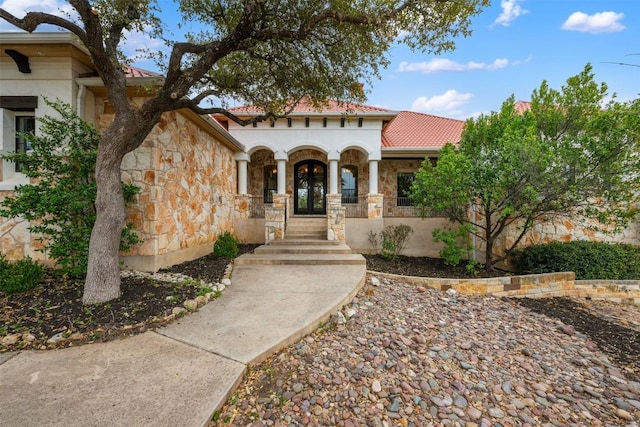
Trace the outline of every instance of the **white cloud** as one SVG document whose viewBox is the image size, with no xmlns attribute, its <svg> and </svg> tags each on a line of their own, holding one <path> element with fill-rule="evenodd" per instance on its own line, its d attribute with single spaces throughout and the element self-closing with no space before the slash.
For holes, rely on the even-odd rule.
<svg viewBox="0 0 640 427">
<path fill-rule="evenodd" d="M 411 108 L 412 111 L 441 114 L 445 113 L 449 116 L 456 116 L 461 114 L 456 109 L 461 106 L 468 103 L 474 95 L 470 93 L 460 93 L 453 89 L 449 89 L 443 95 L 436 95 L 430 98 L 423 96 L 418 98 L 413 101 Z"/>
<path fill-rule="evenodd" d="M 22 18 L 28 11 L 37 11 L 44 12 L 67 18 L 70 16 L 74 17 L 78 16 L 68 2 L 57 0 L 6 0 L 0 3 L 0 7 L 17 17 Z M 0 20 L 0 31 L 19 31 L 19 29 L 9 24 L 5 20 Z M 52 26 L 40 26 L 38 30 L 52 31 Z"/>
<path fill-rule="evenodd" d="M 134 32 L 124 31 L 123 38 L 122 49 L 127 58 L 134 61 L 146 58 L 145 52 L 149 50 L 151 54 L 156 51 L 168 51 L 167 47 L 162 40 L 151 38 L 149 34 L 147 34 L 152 30 L 148 25 L 143 32 L 136 31 Z"/>
<path fill-rule="evenodd" d="M 509 26 L 516 18 L 529 12 L 528 10 L 523 9 L 520 5 L 521 0 L 502 0 L 501 3 L 502 12 L 494 22 L 494 24 L 497 24 L 505 26 Z"/>
<path fill-rule="evenodd" d="M 619 22 L 624 16 L 624 13 L 619 13 L 608 11 L 596 13 L 591 16 L 579 11 L 571 14 L 567 20 L 562 24 L 562 29 L 572 31 L 577 31 L 598 34 L 596 33 L 618 32 L 624 30 L 626 27 Z"/>
<path fill-rule="evenodd" d="M 466 63 L 460 63 L 447 59 L 434 58 L 429 61 L 418 62 L 412 63 L 404 61 L 399 64 L 397 71 L 404 72 L 420 72 L 424 74 L 430 74 L 439 72 L 454 71 L 481 70 L 494 70 L 504 68 L 509 65 L 509 59 L 500 58 L 491 63 L 484 63 L 471 61 Z"/>
</svg>

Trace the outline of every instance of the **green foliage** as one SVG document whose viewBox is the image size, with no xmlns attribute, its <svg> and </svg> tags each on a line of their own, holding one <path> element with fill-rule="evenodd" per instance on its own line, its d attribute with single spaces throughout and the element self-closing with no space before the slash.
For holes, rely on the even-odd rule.
<svg viewBox="0 0 640 427">
<path fill-rule="evenodd" d="M 232 258 L 236 257 L 239 251 L 238 246 L 238 241 L 236 237 L 232 235 L 228 230 L 223 233 L 219 234 L 217 239 L 214 245 L 214 255 L 218 257 L 227 258 Z"/>
<path fill-rule="evenodd" d="M 541 273 L 567 271 L 574 271 L 578 280 L 640 280 L 640 247 L 624 244 L 612 244 L 600 242 L 578 241 L 570 242 L 553 242 L 545 244 L 533 245 L 521 250 L 514 251 L 512 255 L 512 261 L 519 270 L 534 273 Z"/>
<path fill-rule="evenodd" d="M 39 264 L 28 257 L 18 261 L 12 262 L 7 261 L 3 254 L 0 254 L 0 291 L 8 294 L 15 293 L 25 292 L 38 286 L 44 274 L 44 268 Z"/>
<path fill-rule="evenodd" d="M 18 153 L 4 154 L 2 158 L 25 165 L 23 171 L 32 183 L 16 187 L 15 194 L 4 199 L 0 205 L 0 217 L 22 217 L 30 222 L 29 230 L 40 237 L 48 254 L 62 271 L 73 276 L 81 276 L 86 273 L 89 241 L 96 215 L 95 205 L 96 187 L 94 176 L 99 135 L 95 128 L 78 117 L 71 106 L 58 102 L 46 102 L 59 114 L 60 118 L 46 116 L 40 120 L 40 127 L 37 135 L 30 134 L 24 135 L 34 149 L 28 153 Z M 122 230 L 121 249 L 126 250 L 139 241 L 130 224 Z M 125 201 L 131 201 L 138 190 L 134 185 L 122 183 Z"/>
<path fill-rule="evenodd" d="M 382 232 L 382 255 L 387 258 L 395 258 L 402 253 L 410 236 L 413 232 L 412 227 L 406 224 L 401 224 L 399 225 L 388 225 Z"/>
<path fill-rule="evenodd" d="M 433 230 L 432 235 L 435 243 L 440 242 L 444 243 L 444 247 L 440 251 L 440 256 L 445 260 L 445 264 L 452 266 L 456 266 L 460 263 L 462 259 L 470 259 L 470 253 L 473 248 L 469 237 L 471 230 L 471 224 L 465 224 L 454 229 L 437 229 Z"/>
<path fill-rule="evenodd" d="M 499 111 L 467 121 L 458 148 L 448 144 L 442 149 L 436 167 L 427 158 L 418 172 L 411 191 L 411 196 L 417 206 L 461 224 L 472 224 L 475 236 L 486 244 L 486 267 L 491 270 L 497 262 L 504 260 L 536 223 L 558 216 L 568 216 L 586 222 L 604 232 L 618 231 L 637 215 L 640 190 L 640 99 L 623 103 L 609 98 L 606 85 L 596 83 L 589 64 L 581 73 L 568 79 L 562 90 L 552 90 L 545 81 L 532 95 L 531 109 L 523 113 L 516 110 L 513 96 L 506 100 Z M 505 256 L 494 255 L 494 243 L 509 228 L 518 231 L 510 246 L 505 248 Z"/>
</svg>

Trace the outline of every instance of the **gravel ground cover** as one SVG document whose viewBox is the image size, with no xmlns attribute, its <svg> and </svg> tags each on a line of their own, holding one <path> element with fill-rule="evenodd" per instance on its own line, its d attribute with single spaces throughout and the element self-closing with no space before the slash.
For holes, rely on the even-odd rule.
<svg viewBox="0 0 640 427">
<path fill-rule="evenodd" d="M 211 426 L 406 426 L 637 426 L 640 418 L 640 384 L 637 380 L 640 369 L 636 361 L 622 365 L 585 332 L 554 318 L 530 310 L 514 300 L 490 297 L 449 294 L 413 286 L 398 280 L 379 279 L 370 274 L 367 284 L 348 307 L 344 308 L 345 321 L 339 316 L 299 342 L 283 350 L 259 366 L 253 366 L 237 391 L 214 417 Z"/>
</svg>

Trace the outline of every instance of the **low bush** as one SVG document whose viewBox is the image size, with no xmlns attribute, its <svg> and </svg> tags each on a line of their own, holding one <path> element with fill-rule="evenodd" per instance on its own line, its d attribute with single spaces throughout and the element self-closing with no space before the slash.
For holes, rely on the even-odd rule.
<svg viewBox="0 0 640 427">
<path fill-rule="evenodd" d="M 236 237 L 232 235 L 228 230 L 223 233 L 218 235 L 218 239 L 216 241 L 214 245 L 214 255 L 218 257 L 225 258 L 232 258 L 236 257 L 239 251 L 238 246 L 238 241 Z"/>
<path fill-rule="evenodd" d="M 8 294 L 25 292 L 39 286 L 41 280 L 44 274 L 44 268 L 39 264 L 28 257 L 19 261 L 11 262 L 7 261 L 4 256 L 0 253 L 0 291 Z"/>
<path fill-rule="evenodd" d="M 574 241 L 572 242 L 554 242 L 530 246 L 522 250 L 515 251 L 512 256 L 513 263 L 520 271 L 534 273 L 541 273 L 565 271 L 574 271 L 577 280 L 640 280 L 640 247 L 626 244 L 612 244 L 600 242 Z"/>
<path fill-rule="evenodd" d="M 401 224 L 399 225 L 388 225 L 382 232 L 382 255 L 387 258 L 395 258 L 402 253 L 410 236 L 413 232 L 412 227 L 406 224 Z"/>
</svg>

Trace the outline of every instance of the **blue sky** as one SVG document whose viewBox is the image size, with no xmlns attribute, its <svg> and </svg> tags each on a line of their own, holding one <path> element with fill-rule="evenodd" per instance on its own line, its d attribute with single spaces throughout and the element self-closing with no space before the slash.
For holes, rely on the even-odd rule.
<svg viewBox="0 0 640 427">
<path fill-rule="evenodd" d="M 499 109 L 502 102 L 512 94 L 519 100 L 529 100 L 533 90 L 546 79 L 553 88 L 560 88 L 568 77 L 578 74 L 587 63 L 591 63 L 597 80 L 606 82 L 612 92 L 616 92 L 619 100 L 631 100 L 640 96 L 640 68 L 610 64 L 605 62 L 625 62 L 640 65 L 640 0 L 587 0 L 493 0 L 493 4 L 473 21 L 473 33 L 470 37 L 458 40 L 456 50 L 436 56 L 411 52 L 403 47 L 397 47 L 391 53 L 392 65 L 382 74 L 382 79 L 374 84 L 369 99 L 370 104 L 397 110 L 411 110 L 455 118 L 464 118 Z"/>
<path fill-rule="evenodd" d="M 472 25 L 473 33 L 470 37 L 458 39 L 456 49 L 437 56 L 411 51 L 403 46 L 395 46 L 390 53 L 391 65 L 382 72 L 381 78 L 368 87 L 368 104 L 395 110 L 410 110 L 447 117 L 464 119 L 499 109 L 502 102 L 513 93 L 518 100 L 529 100 L 532 91 L 545 79 L 552 87 L 558 88 L 571 76 L 579 73 L 587 63 L 591 63 L 597 80 L 607 82 L 611 92 L 617 93 L 619 100 L 631 100 L 640 96 L 640 67 L 612 64 L 607 62 L 622 62 L 640 65 L 640 0 L 493 0 L 493 4 L 474 19 Z M 49 12 L 69 8 L 65 1 L 54 0 L 0 0 L 0 6 L 20 15 L 26 10 L 45 10 Z M 161 48 L 161 44 L 140 34 L 130 36 L 127 51 L 133 52 L 135 47 Z M 167 22 L 176 20 L 172 7 L 165 10 Z M 147 62 L 140 62 L 134 65 L 149 69 L 154 67 Z M 0 24 L 0 31 L 12 30 L 5 24 Z"/>
</svg>

